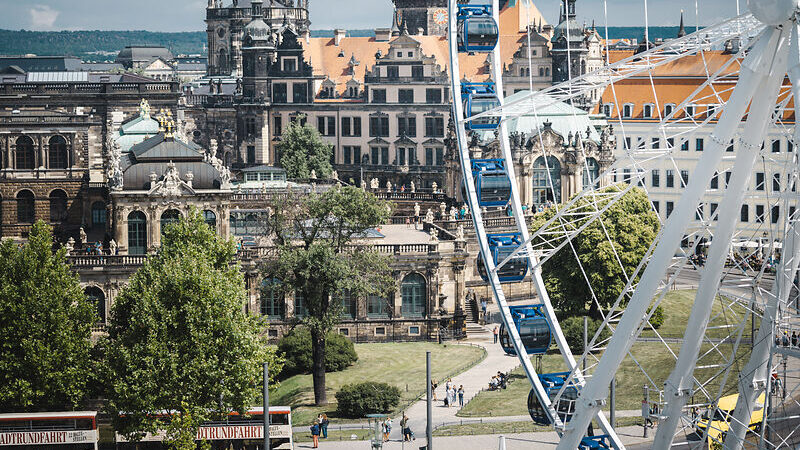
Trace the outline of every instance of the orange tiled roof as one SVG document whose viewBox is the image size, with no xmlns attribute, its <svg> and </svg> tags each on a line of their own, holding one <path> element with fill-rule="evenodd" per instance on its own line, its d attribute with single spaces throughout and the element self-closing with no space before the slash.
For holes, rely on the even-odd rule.
<svg viewBox="0 0 800 450">
<path fill-rule="evenodd" d="M 314 68 L 314 75 L 329 77 L 336 85 L 337 92 L 342 95 L 346 89 L 346 83 L 351 79 L 349 61 L 353 55 L 359 63 L 355 68 L 353 77 L 358 81 L 363 83 L 365 72 L 376 64 L 376 54 L 379 50 L 383 56 L 387 54 L 390 42 L 377 42 L 374 37 L 343 37 L 337 47 L 333 38 L 310 38 L 308 42 L 302 41 L 306 57 Z M 514 54 L 519 48 L 521 44 L 520 38 L 526 35 L 526 23 L 533 22 L 545 24 L 543 16 L 533 4 L 528 12 L 521 2 L 517 7 L 505 7 L 500 14 L 500 39 L 501 59 L 504 64 L 510 64 Z M 411 36 L 419 42 L 425 56 L 433 56 L 441 67 L 449 71 L 449 52 L 447 38 L 439 36 L 421 36 Z M 459 56 L 461 75 L 473 81 L 485 81 L 489 76 L 489 72 L 485 65 L 487 55 L 479 53 L 474 55 L 463 54 Z"/>
<path fill-rule="evenodd" d="M 665 104 L 679 105 L 704 83 L 708 78 L 707 74 L 713 74 L 734 56 L 720 51 L 713 51 L 684 57 L 659 67 L 652 72 L 652 84 L 648 73 L 618 82 L 606 88 L 602 96 L 602 104 L 614 103 L 611 118 L 618 118 L 618 106 L 620 112 L 625 104 L 633 104 L 633 115 L 628 120 L 658 120 L 654 118 L 644 118 L 643 111 L 645 103 L 656 104 L 656 95 L 658 105 L 663 114 Z M 695 96 L 698 113 L 705 114 L 707 104 L 716 104 L 720 103 L 715 94 L 723 101 L 727 101 L 735 84 L 735 77 L 740 63 L 736 61 L 722 72 L 733 76 L 725 80 L 720 80 L 704 88 Z M 608 55 L 612 63 L 634 54 L 629 51 L 613 51 Z M 784 120 L 793 120 L 794 115 L 789 110 L 784 116 Z M 600 105 L 596 105 L 594 112 L 600 113 Z M 790 101 L 786 109 L 793 108 L 793 102 Z M 684 116 L 679 111 L 674 117 L 679 118 Z M 779 100 L 783 98 L 789 92 L 783 92 Z M 653 116 L 657 117 L 658 113 L 653 110 Z M 703 119 L 703 115 L 694 117 Z"/>
</svg>

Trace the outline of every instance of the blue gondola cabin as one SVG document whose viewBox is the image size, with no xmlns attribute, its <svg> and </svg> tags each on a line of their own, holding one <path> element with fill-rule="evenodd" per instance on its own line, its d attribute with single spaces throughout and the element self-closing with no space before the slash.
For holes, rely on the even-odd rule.
<svg viewBox="0 0 800 450">
<path fill-rule="evenodd" d="M 511 183 L 505 167 L 505 161 L 501 159 L 488 159 L 484 160 L 472 160 L 472 172 L 476 187 L 479 204 L 481 207 L 504 206 L 508 204 L 511 194 Z"/>
<path fill-rule="evenodd" d="M 542 309 L 542 305 L 520 305 L 509 307 L 515 326 L 527 353 L 531 355 L 544 354 L 549 350 L 552 339 L 552 332 L 550 324 Z M 510 355 L 516 355 L 516 351 L 511 340 L 511 338 L 503 323 L 500 330 L 500 342 L 501 346 L 506 353 Z"/>
<path fill-rule="evenodd" d="M 490 5 L 459 5 L 457 16 L 457 39 L 458 51 L 467 53 L 478 52 L 492 52 L 498 43 L 499 33 L 499 28 L 493 17 Z"/>
<path fill-rule="evenodd" d="M 496 267 L 514 252 L 522 244 L 522 239 L 520 233 L 503 233 L 499 234 L 487 234 L 488 246 L 489 244 L 490 257 Z M 529 265 L 529 260 L 526 256 L 518 254 L 501 267 L 497 272 L 500 282 L 505 283 L 518 282 L 523 280 L 527 274 Z M 478 272 L 484 281 L 489 281 L 488 274 L 485 266 L 483 262 L 483 258 L 479 255 L 477 263 Z"/>
<path fill-rule="evenodd" d="M 496 93 L 495 83 L 464 83 L 461 87 L 461 93 L 464 110 L 465 119 L 475 116 L 486 111 L 500 107 L 500 102 Z M 500 116 L 486 116 L 465 122 L 465 128 L 469 130 L 494 130 L 498 128 L 500 123 Z"/>
<path fill-rule="evenodd" d="M 562 394 L 554 408 L 561 422 L 565 423 L 570 421 L 575 411 L 578 389 L 574 384 L 570 383 Z M 552 404 L 557 394 L 564 385 L 570 372 L 561 372 L 559 373 L 539 374 L 540 381 L 545 389 Z M 535 390 L 531 389 L 528 398 L 528 408 L 530 416 L 536 424 L 547 426 L 552 425 L 549 417 L 545 409 L 542 405 L 537 396 Z"/>
</svg>

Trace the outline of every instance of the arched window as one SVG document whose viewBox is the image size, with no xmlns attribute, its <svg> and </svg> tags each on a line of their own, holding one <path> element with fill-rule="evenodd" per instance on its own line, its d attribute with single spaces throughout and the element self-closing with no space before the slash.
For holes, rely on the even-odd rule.
<svg viewBox="0 0 800 450">
<path fill-rule="evenodd" d="M 105 229 L 107 222 L 107 214 L 106 203 L 99 201 L 97 201 L 92 204 L 91 208 L 92 220 L 92 227 L 95 229 Z"/>
<path fill-rule="evenodd" d="M 67 141 L 61 136 L 54 136 L 49 139 L 48 162 L 48 167 L 52 169 L 66 169 L 69 163 L 68 158 Z"/>
<path fill-rule="evenodd" d="M 105 324 L 106 318 L 106 309 L 105 296 L 103 292 L 100 288 L 92 286 L 93 287 L 87 287 L 84 292 L 90 303 L 94 304 L 97 317 L 97 323 L 101 324 Z"/>
<path fill-rule="evenodd" d="M 15 165 L 16 169 L 23 170 L 31 170 L 35 168 L 35 161 L 34 142 L 29 136 L 21 136 L 16 140 Z"/>
<path fill-rule="evenodd" d="M 401 283 L 401 291 L 402 303 L 401 312 L 404 317 L 424 317 L 426 312 L 427 295 L 426 294 L 426 282 L 423 276 L 417 273 L 413 273 L 406 276 Z"/>
<path fill-rule="evenodd" d="M 371 318 L 387 318 L 391 316 L 391 301 L 385 297 L 374 295 L 369 295 L 367 301 L 367 315 Z"/>
<path fill-rule="evenodd" d="M 351 319 L 355 319 L 356 315 L 356 300 L 351 291 L 349 290 L 345 290 L 335 296 L 335 299 L 340 302 L 342 307 L 341 316 L 342 318 Z"/>
<path fill-rule="evenodd" d="M 561 203 L 561 168 L 558 159 L 554 156 L 548 156 L 546 165 L 544 157 L 541 156 L 535 160 L 533 168 L 533 178 L 534 200 L 534 204 L 543 204 L 548 201 L 556 203 Z M 552 190 L 551 187 L 551 180 L 552 182 Z"/>
<path fill-rule="evenodd" d="M 219 50 L 218 57 L 218 66 L 220 75 L 230 75 L 228 56 L 227 51 L 223 48 Z"/>
<path fill-rule="evenodd" d="M 585 165 L 582 169 L 583 177 L 583 188 L 587 188 L 590 184 L 595 183 L 599 176 L 599 165 L 596 159 L 592 158 L 587 158 Z M 596 182 L 595 187 L 598 187 L 597 184 Z"/>
<path fill-rule="evenodd" d="M 261 286 L 261 292 L 260 296 L 261 300 L 261 314 L 270 319 L 282 319 L 284 316 L 284 308 L 285 304 L 283 294 L 280 288 L 281 283 L 279 279 L 272 278 L 263 280 Z"/>
<path fill-rule="evenodd" d="M 17 219 L 18 223 L 33 223 L 35 220 L 35 198 L 33 193 L 29 190 L 22 190 L 16 195 L 17 203 Z"/>
<path fill-rule="evenodd" d="M 128 253 L 134 255 L 142 255 L 146 253 L 147 249 L 147 233 L 146 229 L 147 221 L 145 214 L 140 211 L 133 211 L 128 216 Z"/>
<path fill-rule="evenodd" d="M 163 235 L 169 225 L 179 222 L 181 218 L 180 212 L 174 209 L 171 209 L 164 212 L 161 217 L 160 222 L 161 228 L 161 232 Z"/>
<path fill-rule="evenodd" d="M 66 219 L 67 213 L 67 195 L 63 190 L 57 189 L 50 193 L 49 198 L 50 222 L 60 222 Z"/>
<path fill-rule="evenodd" d="M 204 222 L 208 225 L 213 229 L 216 230 L 217 222 L 216 214 L 213 211 L 209 210 L 204 210 L 203 213 Z"/>
</svg>

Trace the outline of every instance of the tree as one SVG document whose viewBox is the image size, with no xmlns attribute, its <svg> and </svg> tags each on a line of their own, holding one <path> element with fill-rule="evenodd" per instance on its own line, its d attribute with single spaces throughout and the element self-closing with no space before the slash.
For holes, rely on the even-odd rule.
<svg viewBox="0 0 800 450">
<path fill-rule="evenodd" d="M 159 253 L 149 257 L 144 266 L 136 272 L 113 305 L 106 356 L 109 384 L 108 405 L 116 430 L 135 440 L 145 433 L 164 429 L 164 424 L 153 413 L 169 411 L 168 418 L 177 423 L 175 437 L 176 444 L 201 422 L 204 414 L 221 416 L 231 411 L 243 412 L 259 398 L 262 362 L 270 362 L 271 374 L 280 373 L 282 363 L 271 348 L 267 347 L 259 334 L 260 320 L 243 312 L 247 297 L 242 273 L 235 261 L 235 248 L 232 241 L 221 238 L 205 223 L 197 210 L 192 210 L 188 218 L 170 226 L 165 231 Z"/>
<path fill-rule="evenodd" d="M 287 177 L 297 179 L 307 179 L 311 177 L 311 170 L 315 171 L 316 176 L 326 179 L 332 172 L 331 159 L 333 150 L 331 146 L 324 142 L 316 129 L 308 125 L 301 125 L 302 116 L 290 123 L 288 128 L 284 132 L 278 147 L 278 152 L 280 156 L 280 164 L 287 172 Z"/>
<path fill-rule="evenodd" d="M 592 299 L 593 291 L 601 308 L 611 307 L 625 287 L 627 280 L 625 275 L 631 276 L 659 232 L 659 222 L 644 191 L 635 187 L 621 198 L 572 240 L 572 248 L 567 244 L 542 266 L 543 278 L 554 307 L 573 314 L 584 314 L 587 308 L 593 317 L 599 317 L 599 306 Z M 555 208 L 538 215 L 531 228 L 534 232 L 555 214 Z M 591 290 L 573 252 L 574 247 L 591 285 Z M 620 190 L 619 186 L 610 186 L 603 191 Z M 591 207 L 586 200 L 580 200 L 581 204 Z"/>
<path fill-rule="evenodd" d="M 325 385 L 325 361 L 326 335 L 340 319 L 342 303 L 332 300 L 347 290 L 352 297 L 364 297 L 368 295 L 384 295 L 395 286 L 389 267 L 390 258 L 379 253 L 367 245 L 357 245 L 367 231 L 386 222 L 390 213 L 385 202 L 379 200 L 372 194 L 358 188 L 346 186 L 333 188 L 321 194 L 314 194 L 301 198 L 290 198 L 278 205 L 269 220 L 272 237 L 278 248 L 276 257 L 264 263 L 262 270 L 265 279 L 278 279 L 282 289 L 302 295 L 308 313 L 303 319 L 294 319 L 309 328 L 312 342 L 313 376 L 315 402 L 318 406 L 327 404 Z"/>
<path fill-rule="evenodd" d="M 67 264 L 63 247 L 54 252 L 51 227 L 40 220 L 33 225 L 27 243 L 20 246 L 10 241 L 0 243 L 0 340 L 0 411 L 62 410 L 75 408 L 85 398 L 90 371 L 91 325 L 97 321 L 94 309 L 82 291 L 78 277 Z"/>
</svg>

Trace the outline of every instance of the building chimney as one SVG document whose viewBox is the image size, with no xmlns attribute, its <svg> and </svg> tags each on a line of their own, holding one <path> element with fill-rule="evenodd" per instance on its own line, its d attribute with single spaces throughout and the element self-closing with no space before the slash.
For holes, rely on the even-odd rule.
<svg viewBox="0 0 800 450">
<path fill-rule="evenodd" d="M 334 45 L 339 46 L 342 40 L 346 35 L 346 30 L 342 29 L 335 29 L 334 32 Z"/>
<path fill-rule="evenodd" d="M 391 38 L 391 29 L 389 28 L 375 28 L 374 33 L 375 31 L 375 38 L 376 42 L 388 42 Z"/>
</svg>

